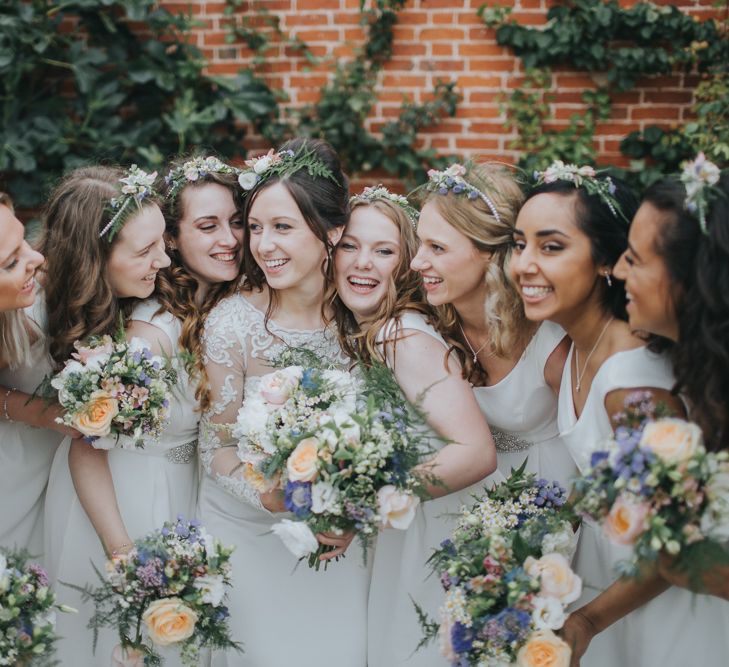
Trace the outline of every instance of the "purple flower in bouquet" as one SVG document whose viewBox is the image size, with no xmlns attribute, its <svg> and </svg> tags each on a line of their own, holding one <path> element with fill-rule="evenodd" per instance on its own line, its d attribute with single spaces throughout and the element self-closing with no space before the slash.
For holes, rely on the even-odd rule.
<svg viewBox="0 0 729 667">
<path fill-rule="evenodd" d="M 451 629 L 451 642 L 453 650 L 457 653 L 467 653 L 472 649 L 474 637 L 472 629 L 459 622 L 456 622 Z"/>
<path fill-rule="evenodd" d="M 498 643 L 504 645 L 508 645 L 514 642 L 523 642 L 529 636 L 531 629 L 531 622 L 532 618 L 530 613 L 522 609 L 506 608 L 490 618 L 483 627 L 481 633 L 484 638 Z"/>
<path fill-rule="evenodd" d="M 286 509 L 291 512 L 299 519 L 306 518 L 311 513 L 312 503 L 312 482 L 290 481 L 286 482 L 284 502 Z"/>
</svg>

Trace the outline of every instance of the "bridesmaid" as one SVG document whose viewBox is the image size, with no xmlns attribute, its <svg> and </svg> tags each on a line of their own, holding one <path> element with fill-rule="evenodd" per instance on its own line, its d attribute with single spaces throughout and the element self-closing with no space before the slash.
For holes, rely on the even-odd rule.
<svg viewBox="0 0 729 667">
<path fill-rule="evenodd" d="M 421 274 L 429 303 L 436 307 L 440 331 L 457 342 L 455 348 L 494 436 L 499 472 L 506 477 L 528 457 L 527 470 L 565 485 L 575 472 L 574 464 L 557 437 L 557 394 L 568 346 L 562 327 L 549 322 L 535 325 L 527 321 L 519 294 L 506 275 L 506 269 L 512 250 L 514 221 L 525 196 L 511 174 L 501 166 L 493 164 L 473 164 L 467 167 L 453 164 L 446 172 L 431 172 L 417 233 L 421 244 L 411 266 Z"/>
<path fill-rule="evenodd" d="M 425 466 L 442 484 L 431 484 L 428 491 L 434 499 L 420 505 L 408 531 L 386 530 L 379 535 L 374 557 L 368 609 L 368 666 L 377 667 L 442 665 L 443 661 L 436 646 L 413 653 L 422 636 L 412 602 L 416 602 L 435 618 L 443 596 L 439 581 L 430 575 L 424 563 L 431 551 L 450 535 L 453 525 L 452 516 L 482 488 L 479 483 L 497 467 L 492 436 L 468 383 L 462 377 L 460 364 L 449 352 L 449 346 L 431 325 L 432 311 L 423 301 L 422 283 L 409 266 L 418 246 L 415 231 L 417 212 L 402 198 L 382 188 L 368 189 L 352 199 L 352 214 L 335 254 L 335 281 L 338 297 L 334 302 L 343 348 L 353 357 L 358 356 L 365 364 L 375 360 L 387 362 L 408 399 L 414 401 L 423 394 L 422 407 L 432 428 L 443 440 L 433 439 L 433 446 L 448 441 Z"/>
<path fill-rule="evenodd" d="M 58 404 L 48 405 L 44 399 L 32 398 L 33 393 L 51 368 L 45 349 L 42 332 L 44 317 L 42 302 L 37 293 L 36 274 L 44 259 L 42 255 L 31 248 L 24 239 L 24 226 L 15 216 L 11 200 L 5 193 L 0 194 L 0 505 L 4 508 L 0 515 L 0 546 L 28 549 L 33 556 L 38 557 L 42 554 L 42 527 L 43 501 L 54 451 L 64 435 L 79 435 L 76 431 L 54 421 L 62 413 Z"/>
<path fill-rule="evenodd" d="M 552 167 L 547 173 L 549 180 L 533 189 L 519 213 L 514 232 L 515 248 L 509 271 L 523 298 L 527 317 L 535 321 L 551 320 L 563 327 L 572 341 L 560 389 L 558 420 L 562 439 L 581 472 L 588 466 L 593 448 L 612 434 L 611 416 L 621 411 L 625 397 L 637 389 L 651 390 L 657 399 L 680 413 L 683 407 L 670 393 L 673 381 L 669 360 L 648 350 L 643 341 L 633 336 L 627 322 L 624 287 L 613 274 L 613 267 L 627 246 L 628 222 L 637 209 L 637 200 L 624 183 L 599 176 L 577 176 L 567 167 Z M 611 622 L 596 613 L 604 607 L 621 609 L 621 616 L 645 604 L 667 588 L 656 576 L 642 581 L 615 581 L 614 565 L 630 554 L 630 549 L 611 544 L 596 524 L 586 521 L 582 526 L 574 567 L 585 583 L 584 594 L 563 630 L 566 637 L 575 643 L 576 629 L 584 625 L 601 629 Z M 641 667 L 666 664 L 672 645 L 660 636 L 660 620 L 674 601 L 665 595 L 599 635 L 585 657 L 585 665 L 635 665 Z M 585 647 L 581 640 L 573 648 L 573 664 L 578 664 Z M 654 653 L 648 663 L 636 660 L 644 647 Z"/>
<path fill-rule="evenodd" d="M 259 385 L 261 376 L 271 372 L 271 361 L 289 346 L 309 349 L 322 358 L 346 368 L 347 359 L 326 323 L 331 315 L 325 304 L 325 291 L 331 283 L 331 254 L 349 216 L 348 181 L 331 146 L 319 140 L 293 139 L 274 153 L 249 161 L 250 167 L 238 178 L 246 193 L 244 212 L 244 259 L 247 277 L 239 293 L 221 301 L 209 314 L 205 327 L 206 368 L 211 384 L 211 400 L 201 422 L 201 454 L 206 473 L 200 487 L 200 516 L 208 529 L 236 547 L 232 560 L 236 583 L 230 604 L 232 634 L 244 643 L 246 653 L 213 656 L 213 665 L 288 667 L 292 664 L 315 665 L 335 655 L 337 664 L 358 667 L 366 665 L 367 601 L 369 574 L 358 558 L 332 564 L 326 572 L 317 572 L 301 565 L 270 530 L 281 519 L 284 506 L 281 491 L 262 493 L 245 477 L 227 426 L 233 422 L 247 392 Z"/>
</svg>

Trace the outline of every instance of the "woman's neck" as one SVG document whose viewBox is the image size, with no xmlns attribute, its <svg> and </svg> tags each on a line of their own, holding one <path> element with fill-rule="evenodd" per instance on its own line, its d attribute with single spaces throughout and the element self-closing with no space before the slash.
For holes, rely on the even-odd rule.
<svg viewBox="0 0 729 667">
<path fill-rule="evenodd" d="M 482 286 L 455 300 L 451 304 L 455 309 L 463 328 L 473 332 L 486 333 L 486 319 L 485 312 L 486 290 L 486 286 Z"/>
<path fill-rule="evenodd" d="M 600 304 L 593 302 L 575 310 L 574 315 L 557 322 L 563 327 L 572 341 L 576 350 L 582 353 L 590 353 L 596 342 L 613 317 L 609 311 Z"/>
<path fill-rule="evenodd" d="M 318 289 L 312 289 L 312 285 L 302 285 L 275 292 L 269 290 L 269 299 L 274 299 L 275 309 L 272 313 L 272 318 L 279 324 L 287 328 L 310 330 L 320 329 L 324 324 L 322 314 L 322 310 L 324 295 L 323 279 L 319 284 Z"/>
</svg>

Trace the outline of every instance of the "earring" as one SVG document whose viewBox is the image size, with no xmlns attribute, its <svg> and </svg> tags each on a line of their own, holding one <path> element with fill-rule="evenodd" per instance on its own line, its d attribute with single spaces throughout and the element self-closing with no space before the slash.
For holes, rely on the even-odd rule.
<svg viewBox="0 0 729 667">
<path fill-rule="evenodd" d="M 609 272 L 605 272 L 605 274 L 604 275 L 609 289 L 612 285 L 611 275 Z"/>
</svg>

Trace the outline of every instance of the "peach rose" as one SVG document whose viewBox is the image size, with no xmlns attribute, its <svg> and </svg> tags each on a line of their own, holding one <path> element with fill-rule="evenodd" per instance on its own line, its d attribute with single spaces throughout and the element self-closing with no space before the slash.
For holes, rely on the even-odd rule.
<svg viewBox="0 0 729 667">
<path fill-rule="evenodd" d="M 383 527 L 404 530 L 408 528 L 415 516 L 416 510 L 419 503 L 419 498 L 413 494 L 402 492 L 393 485 L 385 485 L 378 490 L 377 495 L 378 510 L 380 514 Z"/>
<path fill-rule="evenodd" d="M 319 442 L 317 438 L 313 437 L 309 437 L 301 441 L 289 456 L 287 463 L 288 477 L 290 481 L 301 481 L 305 482 L 312 481 L 316 478 L 318 470 L 318 456 Z"/>
<path fill-rule="evenodd" d="M 516 662 L 517 667 L 569 667 L 571 654 L 568 644 L 550 630 L 541 630 L 533 633 L 525 644 L 518 652 Z"/>
<path fill-rule="evenodd" d="M 267 402 L 274 405 L 283 405 L 288 399 L 299 384 L 302 374 L 301 368 L 295 366 L 282 369 L 266 375 L 261 378 L 260 387 L 260 393 Z"/>
<path fill-rule="evenodd" d="M 633 545 L 638 537 L 646 529 L 646 521 L 650 508 L 646 503 L 628 500 L 625 495 L 620 495 L 613 505 L 603 524 L 603 529 L 607 537 L 614 543 L 628 546 Z"/>
<path fill-rule="evenodd" d="M 549 597 L 556 598 L 564 604 L 568 604 L 578 599 L 582 590 L 582 581 L 571 569 L 568 561 L 563 555 L 555 552 L 546 554 L 537 560 L 530 556 L 525 560 L 524 567 L 529 576 L 540 579 L 541 588 L 539 594 L 543 597 Z"/>
<path fill-rule="evenodd" d="M 118 413 L 118 401 L 110 396 L 107 392 L 102 391 L 98 391 L 91 394 L 91 399 L 85 410 L 72 416 L 72 424 L 75 428 L 86 436 L 101 437 L 108 435 L 110 431 L 111 422 Z"/>
<path fill-rule="evenodd" d="M 144 667 L 145 654 L 140 650 L 130 647 L 124 648 L 120 645 L 116 645 L 112 651 L 111 660 L 111 667 Z"/>
<path fill-rule="evenodd" d="M 150 639 L 155 643 L 161 646 L 166 646 L 184 641 L 193 635 L 198 618 L 196 613 L 191 609 L 178 597 L 173 597 L 156 600 L 150 604 L 143 616 Z"/>
<path fill-rule="evenodd" d="M 641 437 L 640 446 L 650 450 L 667 463 L 680 463 L 689 459 L 702 444 L 702 431 L 696 424 L 675 418 L 664 418 L 647 424 Z"/>
</svg>

